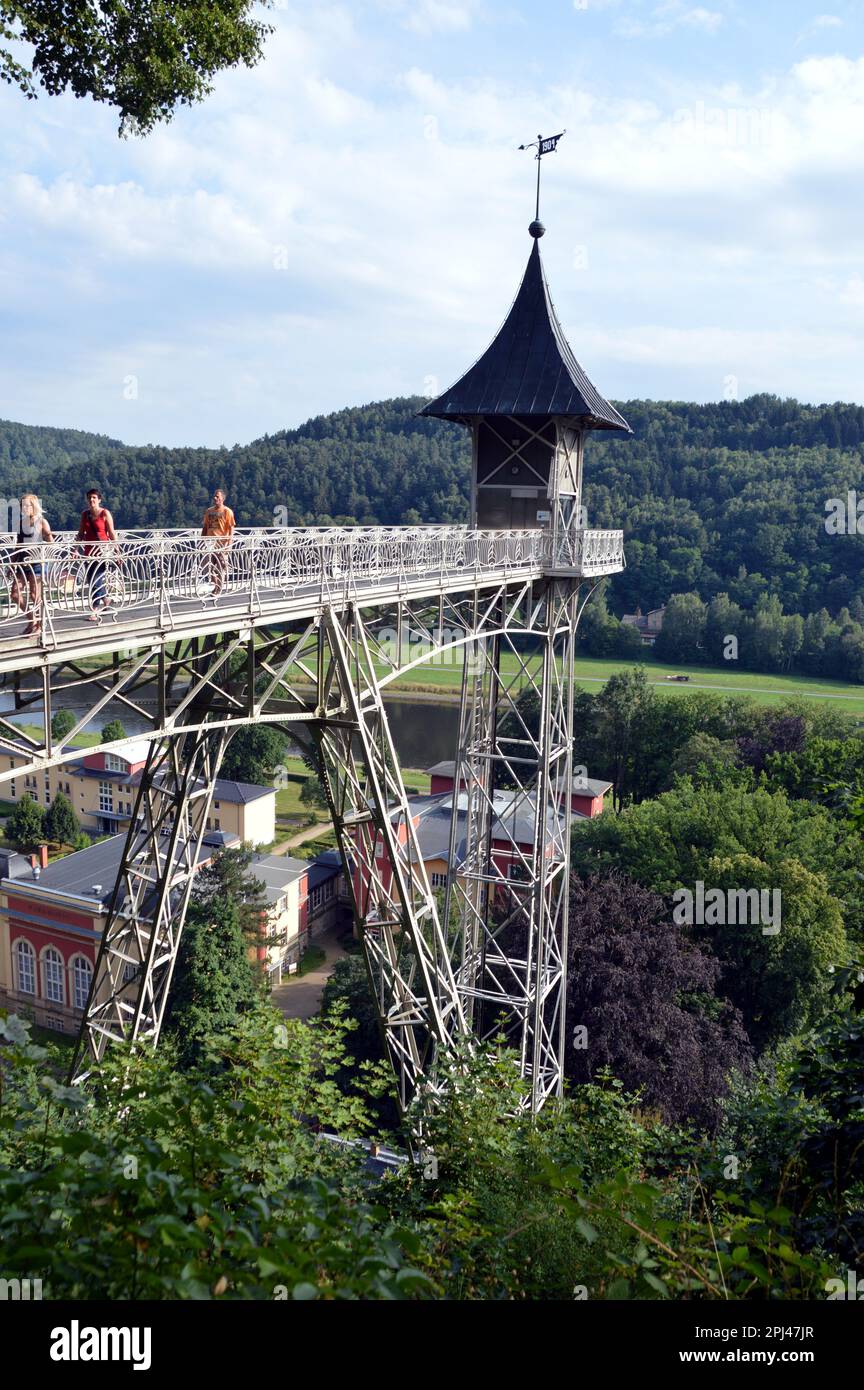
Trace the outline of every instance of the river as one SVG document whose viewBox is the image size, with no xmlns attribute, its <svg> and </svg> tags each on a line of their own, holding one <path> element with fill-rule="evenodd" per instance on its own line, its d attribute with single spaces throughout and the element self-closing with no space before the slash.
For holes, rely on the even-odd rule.
<svg viewBox="0 0 864 1390">
<path fill-rule="evenodd" d="M 395 697 L 387 699 L 387 709 L 394 741 L 402 766 L 423 769 L 437 762 L 455 758 L 459 710 L 456 704 L 425 703 L 418 699 L 407 700 Z M 130 737 L 147 730 L 146 722 L 120 705 L 112 705 L 104 709 L 96 719 L 85 726 L 88 731 L 98 731 L 110 719 L 119 718 Z M 66 696 L 61 705 L 69 710 L 78 718 L 89 708 L 85 697 Z M 8 714 L 14 707 L 11 695 L 0 690 L 0 713 Z M 25 714 L 12 714 L 13 722 L 33 722 L 35 711 Z"/>
</svg>

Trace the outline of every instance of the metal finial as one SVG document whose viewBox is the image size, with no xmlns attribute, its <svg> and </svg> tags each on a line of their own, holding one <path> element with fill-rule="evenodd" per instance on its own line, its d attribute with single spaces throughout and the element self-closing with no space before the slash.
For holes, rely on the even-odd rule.
<svg viewBox="0 0 864 1390">
<path fill-rule="evenodd" d="M 535 212 L 535 218 L 529 226 L 529 234 L 536 239 L 544 235 L 545 229 L 539 218 L 540 169 L 543 155 L 555 151 L 558 142 L 566 132 L 566 128 L 552 137 L 543 138 L 539 133 L 536 141 L 529 144 L 523 144 L 517 147 L 521 150 L 536 148 L 537 152 L 535 158 L 538 164 L 537 175 Z"/>
</svg>

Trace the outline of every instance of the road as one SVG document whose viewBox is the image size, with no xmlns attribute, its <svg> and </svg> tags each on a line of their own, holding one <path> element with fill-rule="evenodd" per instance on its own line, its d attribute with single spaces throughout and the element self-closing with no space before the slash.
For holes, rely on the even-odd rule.
<svg viewBox="0 0 864 1390">
<path fill-rule="evenodd" d="M 287 1018 L 307 1020 L 319 1014 L 323 989 L 337 961 L 347 955 L 340 943 L 334 926 L 313 939 L 312 944 L 325 950 L 325 961 L 315 969 L 304 975 L 291 977 L 273 990 L 270 997 L 273 1004 Z"/>
</svg>

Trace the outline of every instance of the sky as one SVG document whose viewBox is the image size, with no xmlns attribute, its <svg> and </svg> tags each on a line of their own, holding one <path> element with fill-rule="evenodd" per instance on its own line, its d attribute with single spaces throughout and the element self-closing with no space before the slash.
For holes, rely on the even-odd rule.
<svg viewBox="0 0 864 1390">
<path fill-rule="evenodd" d="M 557 151 L 543 160 L 541 248 L 556 309 L 576 355 L 603 394 L 614 399 L 719 400 L 765 391 L 815 402 L 864 398 L 864 0 L 714 0 L 374 0 L 296 5 L 276 0 L 263 63 L 218 76 L 212 95 L 144 138 L 120 139 L 112 110 L 68 96 L 30 101 L 4 86 L 0 105 L 0 418 L 78 428 L 141 444 L 232 446 L 348 406 L 399 395 L 437 395 L 485 349 L 509 309 L 529 254 L 536 165 L 519 144 L 566 129 Z"/>
</svg>

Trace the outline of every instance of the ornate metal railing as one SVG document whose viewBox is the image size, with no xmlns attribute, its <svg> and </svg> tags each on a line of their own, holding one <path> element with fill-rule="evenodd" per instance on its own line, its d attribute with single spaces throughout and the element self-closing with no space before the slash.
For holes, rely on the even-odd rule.
<svg viewBox="0 0 864 1390">
<path fill-rule="evenodd" d="M 484 531 L 458 527 L 265 528 L 235 531 L 230 543 L 189 530 L 120 532 L 116 542 L 93 543 L 63 533 L 50 543 L 22 546 L 0 536 L 0 633 L 19 636 L 29 628 L 47 634 L 75 614 L 81 622 L 157 614 L 167 627 L 175 617 L 210 603 L 257 613 L 264 606 L 296 597 L 345 598 L 379 588 L 396 592 L 429 581 L 451 588 L 464 578 L 489 572 L 506 575 L 583 565 L 586 575 L 621 568 L 623 547 L 621 532 L 578 532 L 562 553 L 547 531 Z"/>
<path fill-rule="evenodd" d="M 573 571 L 586 577 L 608 574 L 625 567 L 623 532 L 619 530 L 572 530 L 557 537 L 554 546 L 554 569 L 561 571 Z"/>
</svg>

